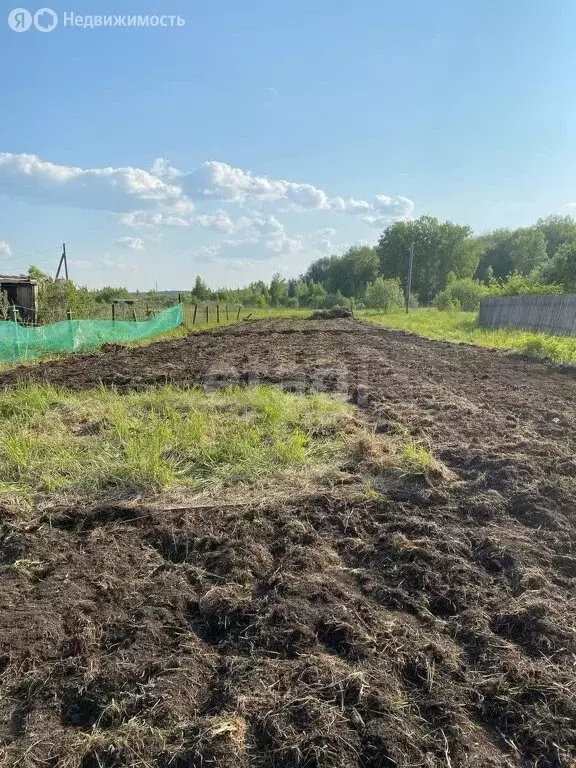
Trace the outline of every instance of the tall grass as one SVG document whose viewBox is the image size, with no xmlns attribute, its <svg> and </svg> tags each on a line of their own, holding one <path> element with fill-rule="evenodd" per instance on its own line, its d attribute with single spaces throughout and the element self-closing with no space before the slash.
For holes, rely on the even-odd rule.
<svg viewBox="0 0 576 768">
<path fill-rule="evenodd" d="M 226 389 L 207 394 L 199 390 L 184 390 L 169 386 L 123 395 L 104 388 L 76 394 L 44 385 L 29 385 L 0 393 L 0 503 L 32 504 L 47 498 L 92 498 L 156 492 L 175 486 L 198 492 L 279 477 L 286 471 L 325 468 L 343 447 L 352 409 L 342 401 L 319 395 L 300 396 L 264 387 Z"/>
<path fill-rule="evenodd" d="M 478 326 L 476 312 L 444 312 L 434 309 L 417 309 L 408 313 L 381 314 L 370 312 L 360 312 L 359 316 L 369 321 L 394 329 L 407 330 L 429 338 L 457 342 L 463 342 L 496 349 L 504 349 L 537 358 L 564 364 L 576 364 L 576 338 L 560 336 L 510 329 L 483 329 Z"/>
</svg>

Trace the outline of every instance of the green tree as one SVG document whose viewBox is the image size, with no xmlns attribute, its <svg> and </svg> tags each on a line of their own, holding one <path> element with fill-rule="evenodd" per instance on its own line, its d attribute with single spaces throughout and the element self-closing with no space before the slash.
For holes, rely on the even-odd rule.
<svg viewBox="0 0 576 768">
<path fill-rule="evenodd" d="M 442 222 L 432 217 L 424 216 L 414 221 L 403 221 L 392 224 L 384 232 L 379 241 L 378 250 L 381 272 L 384 277 L 400 279 L 405 289 L 410 245 L 414 244 L 414 258 L 412 278 L 412 288 L 418 295 L 421 303 L 429 303 L 435 295 L 447 285 L 448 274 L 452 272 L 458 277 L 472 276 L 478 265 L 482 244 L 472 237 L 471 229 L 467 226 L 460 226 L 448 221 Z"/>
<path fill-rule="evenodd" d="M 195 286 L 192 292 L 192 297 L 198 301 L 207 301 L 211 299 L 212 293 L 211 291 L 201 277 L 198 275 L 195 281 Z"/>
<path fill-rule="evenodd" d="M 546 244 L 546 239 L 543 232 L 533 227 L 516 229 L 512 234 L 510 256 L 513 270 L 522 274 L 527 275 L 545 261 L 547 257 Z"/>
<path fill-rule="evenodd" d="M 364 246 L 365 247 L 353 247 L 340 257 L 335 258 L 331 265 L 331 271 L 328 281 L 328 290 L 335 292 L 340 292 L 345 296 L 351 298 L 358 298 L 363 294 L 367 284 L 375 280 L 379 272 L 379 258 L 376 249 Z"/>
<path fill-rule="evenodd" d="M 576 291 L 576 243 L 564 242 L 558 249 L 554 257 L 541 266 L 540 273 L 541 278 L 545 283 L 557 284 L 562 286 L 565 291 Z"/>
<path fill-rule="evenodd" d="M 127 288 L 119 287 L 106 286 L 95 291 L 93 295 L 96 302 L 104 304 L 110 304 L 115 299 L 120 299 L 129 298 L 130 294 Z"/>
<path fill-rule="evenodd" d="M 386 312 L 401 308 L 404 301 L 404 294 L 399 279 L 386 279 L 382 277 L 378 277 L 366 287 L 364 303 L 366 307 L 382 309 Z"/>
<path fill-rule="evenodd" d="M 576 220 L 571 216 L 551 215 L 547 217 L 538 219 L 535 226 L 538 230 L 542 232 L 546 240 L 548 257 L 553 258 L 556 254 L 562 245 L 576 243 Z"/>
<path fill-rule="evenodd" d="M 305 280 L 316 283 L 320 283 L 326 286 L 329 284 L 331 269 L 334 262 L 337 258 L 336 255 L 319 259 L 312 263 L 305 274 Z"/>
<path fill-rule="evenodd" d="M 376 249 L 366 246 L 350 248 L 347 252 L 340 256 L 335 255 L 319 259 L 310 266 L 305 276 L 306 281 L 323 284 L 329 293 L 339 293 L 349 298 L 359 298 L 363 293 L 367 284 L 375 279 L 379 272 L 379 257 Z"/>
<path fill-rule="evenodd" d="M 483 242 L 484 247 L 476 275 L 481 280 L 487 284 L 491 276 L 499 280 L 504 280 L 515 271 L 526 275 L 539 266 L 547 259 L 546 239 L 544 233 L 536 227 L 527 227 L 514 230 L 497 230 L 479 239 Z"/>
<path fill-rule="evenodd" d="M 346 298 L 341 292 L 337 291 L 338 292 L 328 293 L 323 296 L 319 303 L 320 308 L 329 309 L 336 307 L 346 307 L 349 303 Z"/>
<path fill-rule="evenodd" d="M 286 282 L 278 273 L 273 276 L 270 286 L 270 301 L 272 306 L 275 307 L 282 306 L 288 297 L 288 287 Z"/>
<path fill-rule="evenodd" d="M 477 239 L 483 244 L 482 253 L 476 273 L 476 277 L 488 285 L 489 279 L 503 280 L 512 272 L 513 268 L 511 257 L 511 245 L 512 231 L 508 229 L 499 229 L 491 232 Z"/>
<path fill-rule="evenodd" d="M 477 267 L 482 245 L 473 236 L 470 227 L 454 224 L 449 221 L 441 222 L 431 216 L 423 216 L 413 221 L 399 221 L 392 224 L 385 230 L 378 244 L 378 252 L 380 260 L 380 269 L 384 277 L 400 279 L 405 290 L 410 246 L 414 244 L 414 263 L 412 273 L 412 288 L 418 295 L 423 304 L 429 303 L 438 292 L 447 286 L 449 272 L 453 272 L 458 277 L 471 277 Z"/>
</svg>

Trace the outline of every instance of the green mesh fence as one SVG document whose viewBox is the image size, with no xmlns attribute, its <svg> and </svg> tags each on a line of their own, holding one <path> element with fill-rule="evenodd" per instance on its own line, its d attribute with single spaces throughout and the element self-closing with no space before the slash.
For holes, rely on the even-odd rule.
<svg viewBox="0 0 576 768">
<path fill-rule="evenodd" d="M 11 321 L 0 322 L 0 362 L 15 362 L 35 359 L 39 357 L 85 350 L 95 349 L 107 343 L 125 343 L 147 338 L 172 330 L 183 323 L 183 308 L 180 303 L 161 312 L 154 317 L 145 321 L 70 320 L 39 327 L 26 327 Z"/>
</svg>

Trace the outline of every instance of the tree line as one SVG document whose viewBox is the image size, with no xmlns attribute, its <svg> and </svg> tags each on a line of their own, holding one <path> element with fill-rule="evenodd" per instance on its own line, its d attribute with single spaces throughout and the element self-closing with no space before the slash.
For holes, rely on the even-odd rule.
<svg viewBox="0 0 576 768">
<path fill-rule="evenodd" d="M 256 306 L 315 307 L 326 308 L 351 305 L 391 310 L 403 304 L 407 288 L 408 259 L 411 245 L 414 253 L 410 301 L 412 305 L 437 306 L 443 309 L 476 309 L 482 296 L 530 293 L 550 293 L 576 290 L 576 219 L 570 216 L 553 215 L 539 220 L 532 226 L 513 229 L 498 229 L 482 235 L 474 235 L 470 227 L 424 215 L 416 220 L 395 222 L 385 229 L 375 247 L 352 247 L 345 254 L 325 257 L 313 262 L 305 273 L 297 278 L 287 280 L 276 274 L 270 283 L 254 282 L 241 289 L 212 291 L 198 276 L 192 295 L 198 301 L 221 300 Z"/>
<path fill-rule="evenodd" d="M 211 289 L 199 275 L 192 290 L 182 295 L 198 302 L 218 302 L 258 307 L 290 307 L 331 308 L 336 306 L 393 310 L 402 307 L 406 296 L 409 252 L 412 246 L 414 253 L 410 305 L 436 306 L 441 309 L 476 310 L 483 296 L 576 291 L 576 219 L 570 216 L 553 215 L 538 220 L 533 226 L 514 229 L 499 229 L 475 236 L 470 227 L 424 215 L 416 220 L 395 222 L 385 229 L 374 247 L 364 246 L 352 247 L 343 254 L 317 259 L 300 277 L 285 279 L 276 273 L 270 282 L 256 281 L 238 289 Z M 91 316 L 114 299 L 132 296 L 126 288 L 106 287 L 95 291 L 52 279 L 32 266 L 29 274 L 39 280 L 45 321 L 67 306 L 78 316 Z M 166 296 L 152 291 L 136 296 L 151 302 Z"/>
</svg>

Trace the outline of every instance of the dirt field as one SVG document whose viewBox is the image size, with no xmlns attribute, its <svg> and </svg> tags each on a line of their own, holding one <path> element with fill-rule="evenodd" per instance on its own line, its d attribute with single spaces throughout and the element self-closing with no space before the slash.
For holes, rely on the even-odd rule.
<svg viewBox="0 0 576 768">
<path fill-rule="evenodd" d="M 110 768 L 122 766 L 272 768 L 465 766 L 576 767 L 576 383 L 569 373 L 483 349 L 432 341 L 347 320 L 252 323 L 135 349 L 109 348 L 102 353 L 17 369 L 0 375 L 0 387 L 32 379 L 83 389 L 101 384 L 127 389 L 169 382 L 210 386 L 274 382 L 298 391 L 339 391 L 352 398 L 382 435 L 407 432 L 426 441 L 453 476 L 382 480 L 382 498 L 353 502 L 337 491 L 270 506 L 160 509 L 147 504 L 52 510 L 27 525 L 8 510 L 2 512 L 0 536 L 0 766 Z"/>
</svg>

